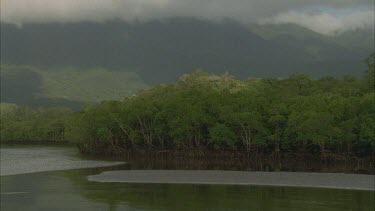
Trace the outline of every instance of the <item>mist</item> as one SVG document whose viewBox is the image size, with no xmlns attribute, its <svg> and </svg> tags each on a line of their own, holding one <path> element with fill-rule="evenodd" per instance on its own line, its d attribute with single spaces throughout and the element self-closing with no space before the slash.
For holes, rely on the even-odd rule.
<svg viewBox="0 0 375 211">
<path fill-rule="evenodd" d="M 234 0 L 230 1 L 224 0 L 123 0 L 110 0 L 106 1 L 98 0 L 65 0 L 61 1 L 39 0 L 2 0 L 1 5 L 1 20 L 4 22 L 17 24 L 20 26 L 25 23 L 42 23 L 59 22 L 66 23 L 87 21 L 92 22 L 104 22 L 109 20 L 118 19 L 129 22 L 134 21 L 148 21 L 152 20 L 179 16 L 180 17 L 192 17 L 214 21 L 218 21 L 224 19 L 232 19 L 246 24 L 255 22 L 279 24 L 288 23 L 294 23 L 305 27 L 322 34 L 331 34 L 338 31 L 343 31 L 360 28 L 364 28 L 373 26 L 374 13 L 374 4 L 372 0 L 307 0 L 303 1 L 297 0 L 286 0 L 282 1 L 266 0 L 261 1 L 255 0 Z"/>
</svg>

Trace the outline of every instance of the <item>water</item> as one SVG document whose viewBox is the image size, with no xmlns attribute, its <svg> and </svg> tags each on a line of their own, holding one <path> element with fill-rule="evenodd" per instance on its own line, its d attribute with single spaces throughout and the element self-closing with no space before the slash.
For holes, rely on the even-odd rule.
<svg viewBox="0 0 375 211">
<path fill-rule="evenodd" d="M 124 162 L 116 162 L 88 160 L 80 158 L 77 149 L 73 147 L 63 147 L 30 146 L 26 147 L 4 147 L 0 149 L 0 159 L 1 157 L 0 174 L 2 176 L 29 173 L 58 170 L 73 169 L 87 168 L 94 167 L 101 167 L 121 164 Z"/>
<path fill-rule="evenodd" d="M 77 166 L 78 161 L 87 162 L 76 155 L 73 148 L 55 148 L 53 153 L 46 153 L 52 156 L 65 158 L 64 165 L 60 165 L 57 158 L 55 162 L 57 166 L 63 166 L 65 170 L 50 169 L 54 171 L 31 172 L 32 166 L 27 169 L 30 173 L 24 174 L 18 173 L 13 175 L 1 176 L 1 210 L 82 210 L 305 210 L 317 210 L 321 211 L 328 210 L 374 210 L 375 191 L 344 190 L 338 189 L 302 188 L 284 187 L 224 185 L 165 184 L 149 184 L 109 183 L 91 182 L 87 180 L 87 176 L 99 174 L 105 171 L 129 169 L 135 168 L 130 164 L 114 166 L 98 167 L 102 164 L 110 165 L 108 161 L 90 161 L 90 165 L 95 164 L 96 168 L 66 170 L 68 166 L 72 168 L 85 167 L 81 164 Z M 44 152 L 52 148 L 36 148 L 14 147 L 1 150 L 1 164 L 8 162 L 4 162 L 6 151 L 18 149 L 26 153 L 48 156 Z M 30 163 L 44 165 L 48 171 L 46 163 L 37 157 Z M 12 163 L 17 163 L 17 156 L 13 152 Z M 72 165 L 68 164 L 67 160 L 74 161 Z M 29 161 L 34 158 L 29 156 Z M 38 167 L 38 171 L 44 170 Z"/>
</svg>

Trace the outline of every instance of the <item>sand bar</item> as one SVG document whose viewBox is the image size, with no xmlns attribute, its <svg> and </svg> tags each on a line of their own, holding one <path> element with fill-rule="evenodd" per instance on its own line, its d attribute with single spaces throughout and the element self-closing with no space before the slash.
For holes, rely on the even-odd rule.
<svg viewBox="0 0 375 211">
<path fill-rule="evenodd" d="M 346 189 L 369 190 L 375 190 L 375 175 L 348 174 L 334 173 L 309 173 L 287 172 L 256 172 L 234 171 L 217 171 L 195 170 L 191 171 L 177 170 L 123 170 L 119 171 L 107 171 L 97 175 L 88 176 L 88 181 L 105 182 L 141 183 L 181 184 L 212 184 L 235 185 L 250 185 L 281 186 L 304 187 L 331 188 Z"/>
</svg>

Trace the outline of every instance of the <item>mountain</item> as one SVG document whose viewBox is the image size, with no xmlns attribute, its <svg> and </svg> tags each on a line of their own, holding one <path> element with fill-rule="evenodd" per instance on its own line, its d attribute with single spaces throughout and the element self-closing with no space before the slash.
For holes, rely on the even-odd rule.
<svg viewBox="0 0 375 211">
<path fill-rule="evenodd" d="M 326 75 L 335 76 L 342 76 L 347 74 L 351 74 L 357 76 L 361 76 L 364 71 L 363 60 L 375 51 L 374 33 L 374 29 L 360 29 L 347 31 L 330 36 L 323 35 L 294 24 L 286 24 L 276 25 L 272 24 L 262 25 L 252 24 L 247 26 L 249 30 L 270 42 L 276 43 L 274 45 L 284 46 L 284 49 L 288 49 L 287 53 L 293 49 L 298 49 L 302 55 L 303 54 L 310 59 L 310 63 L 306 66 L 309 68 L 314 68 L 313 71 L 299 71 L 302 72 L 308 73 L 313 76 L 322 76 Z M 300 61 L 295 61 L 296 66 Z"/>
<path fill-rule="evenodd" d="M 100 68 L 92 69 L 59 68 L 61 69 L 51 68 L 41 68 L 33 66 L 7 65 L 2 65 L 0 77 L 1 83 L 1 102 L 7 102 L 16 103 L 20 105 L 45 106 L 66 106 L 77 109 L 81 108 L 86 103 L 97 103 L 104 100 L 120 100 L 129 95 L 133 94 L 138 90 L 148 86 L 141 80 L 137 74 L 131 72 L 119 71 L 115 72 Z"/>
<path fill-rule="evenodd" d="M 374 29 L 362 29 L 350 30 L 338 33 L 332 36 L 323 35 L 303 27 L 293 24 L 270 24 L 262 25 L 252 24 L 247 26 L 249 30 L 265 39 L 270 41 L 283 42 L 288 39 L 288 42 L 301 47 L 318 47 L 322 49 L 327 45 L 332 47 L 337 46 L 343 47 L 353 52 L 354 53 L 368 55 L 369 52 L 374 51 Z"/>
<path fill-rule="evenodd" d="M 374 51 L 374 41 L 375 37 L 374 33 L 374 29 L 356 29 L 358 30 L 353 30 L 344 32 L 339 34 L 333 38 L 337 43 L 341 45 L 358 51 L 367 53 L 369 49 L 373 51 Z"/>
<path fill-rule="evenodd" d="M 58 99 L 78 101 L 97 101 L 107 99 L 118 99 L 118 94 L 111 95 L 112 92 L 125 94 L 155 83 L 174 81 L 183 74 L 199 69 L 213 73 L 229 72 L 239 78 L 256 77 L 285 77 L 297 72 L 310 74 L 313 78 L 328 75 L 339 77 L 348 74 L 360 76 L 365 70 L 362 60 L 375 50 L 372 30 L 360 30 L 347 32 L 331 36 L 325 36 L 293 24 L 275 25 L 240 24 L 234 21 L 211 22 L 192 18 L 170 18 L 168 19 L 129 23 L 117 20 L 100 23 L 83 22 L 77 23 L 53 23 L 16 25 L 1 23 L 1 63 L 19 69 L 29 68 L 30 72 L 24 74 L 19 72 L 2 76 L 2 83 L 8 87 L 17 86 L 20 94 L 14 95 L 2 90 L 2 101 L 15 98 L 24 99 L 23 93 L 32 92 L 33 98 Z M 83 73 L 87 75 L 83 84 L 88 84 L 85 89 L 96 90 L 86 94 L 79 87 Z M 28 83 L 18 86 L 17 82 L 28 78 L 34 78 L 32 88 L 25 87 Z M 138 82 L 126 87 L 119 82 L 109 83 L 120 78 L 127 84 L 134 80 Z M 100 80 L 102 74 L 106 75 L 104 81 Z M 62 75 L 72 75 L 64 80 Z M 77 79 L 73 75 L 80 75 Z M 112 88 L 105 89 L 108 85 Z M 99 89 L 93 89 L 96 85 Z M 65 87 L 70 87 L 63 91 Z"/>
</svg>

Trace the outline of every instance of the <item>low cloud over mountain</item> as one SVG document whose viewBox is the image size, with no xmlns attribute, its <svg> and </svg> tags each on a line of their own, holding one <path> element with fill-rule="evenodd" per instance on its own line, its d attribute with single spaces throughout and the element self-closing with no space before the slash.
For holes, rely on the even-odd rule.
<svg viewBox="0 0 375 211">
<path fill-rule="evenodd" d="M 366 27 L 373 24 L 374 10 L 374 2 L 370 0 L 287 0 L 280 1 L 268 0 L 180 0 L 82 0 L 62 0 L 58 1 L 44 0 L 2 0 L 1 5 L 1 21 L 20 24 L 34 22 L 75 22 L 88 21 L 101 22 L 116 19 L 128 21 L 141 20 L 140 21 L 180 16 L 200 18 L 212 20 L 220 20 L 224 18 L 228 18 L 247 23 L 267 20 L 273 23 L 294 23 L 311 29 L 317 32 L 325 34 L 330 34 L 334 32 Z M 315 11 L 319 11 L 317 15 Z"/>
</svg>

